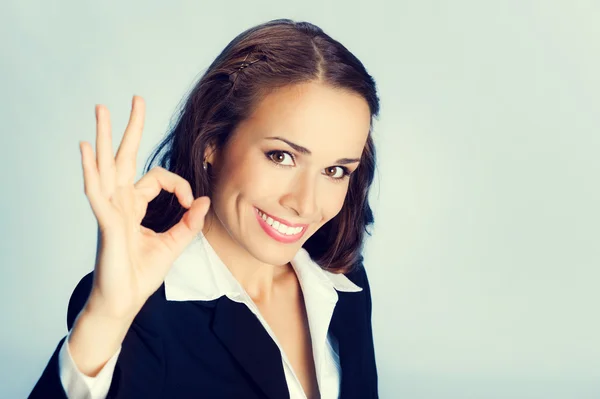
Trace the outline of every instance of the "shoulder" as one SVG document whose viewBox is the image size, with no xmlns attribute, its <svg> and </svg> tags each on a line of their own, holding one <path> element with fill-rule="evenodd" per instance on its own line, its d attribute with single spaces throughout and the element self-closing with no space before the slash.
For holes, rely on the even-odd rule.
<svg viewBox="0 0 600 399">
<path fill-rule="evenodd" d="M 347 293 L 343 292 L 338 292 L 341 302 L 355 308 L 357 307 L 364 308 L 367 315 L 371 316 L 372 308 L 371 291 L 366 269 L 363 262 L 360 263 L 348 272 L 344 274 L 349 280 L 362 289 L 360 292 L 351 292 Z"/>
<path fill-rule="evenodd" d="M 367 302 L 369 309 L 369 313 L 371 308 L 371 290 L 368 278 L 366 269 L 362 261 L 358 266 L 355 266 L 352 270 L 345 274 L 348 279 L 358 286 L 362 288 L 362 292 L 364 297 Z"/>
<path fill-rule="evenodd" d="M 355 284 L 360 287 L 364 290 L 370 292 L 370 288 L 366 271 L 364 264 L 362 262 L 357 266 L 356 266 L 351 270 L 344 275 Z"/>
</svg>

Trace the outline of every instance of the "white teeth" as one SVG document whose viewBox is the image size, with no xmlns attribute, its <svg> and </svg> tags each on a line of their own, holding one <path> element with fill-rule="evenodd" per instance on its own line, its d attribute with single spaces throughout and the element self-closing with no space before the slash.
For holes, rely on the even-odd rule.
<svg viewBox="0 0 600 399">
<path fill-rule="evenodd" d="M 302 229 L 301 227 L 297 227 L 295 228 L 288 228 L 286 233 L 284 234 L 289 235 L 294 235 L 300 232 Z"/>
<path fill-rule="evenodd" d="M 262 212 L 258 211 L 259 216 L 264 220 L 271 226 L 276 230 L 282 234 L 287 235 L 294 235 L 300 233 L 303 229 L 303 227 L 290 227 L 281 223 L 278 221 L 276 221 Z"/>
<path fill-rule="evenodd" d="M 301 232 L 303 229 L 302 227 L 298 227 L 294 228 L 288 227 L 286 232 L 283 234 L 290 235 L 295 235 Z M 279 230 L 280 232 L 282 231 L 280 230 Z"/>
</svg>

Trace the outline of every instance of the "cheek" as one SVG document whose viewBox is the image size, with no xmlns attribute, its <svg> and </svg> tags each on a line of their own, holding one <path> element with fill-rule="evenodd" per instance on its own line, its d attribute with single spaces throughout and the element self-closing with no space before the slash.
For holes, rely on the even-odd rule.
<svg viewBox="0 0 600 399">
<path fill-rule="evenodd" d="M 236 162 L 229 162 L 222 172 L 223 194 L 232 197 L 243 196 L 246 200 L 253 201 L 258 200 L 263 197 L 270 197 L 277 193 L 283 182 L 277 182 L 278 173 L 274 173 L 274 167 L 268 164 L 267 160 L 263 159 L 262 154 L 258 154 L 251 155 L 247 153 L 230 159 L 236 159 Z"/>
<path fill-rule="evenodd" d="M 314 226 L 312 232 L 305 238 L 307 239 L 319 230 L 324 225 L 336 216 L 337 216 L 342 209 L 344 205 L 345 190 L 342 194 L 330 195 L 322 200 L 321 205 L 322 214 L 322 218 L 321 222 Z"/>
<path fill-rule="evenodd" d="M 339 213 L 343 207 L 347 191 L 346 187 L 329 187 L 330 189 L 326 191 L 320 199 L 320 203 L 324 220 L 323 224 L 335 217 Z M 335 183 L 325 182 L 330 186 Z"/>
</svg>

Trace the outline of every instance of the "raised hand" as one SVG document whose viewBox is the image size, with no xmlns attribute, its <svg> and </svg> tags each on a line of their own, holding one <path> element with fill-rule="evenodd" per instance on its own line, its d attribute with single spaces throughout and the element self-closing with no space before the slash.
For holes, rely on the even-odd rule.
<svg viewBox="0 0 600 399">
<path fill-rule="evenodd" d="M 183 178 L 160 167 L 155 167 L 134 184 L 136 169 L 136 158 L 143 130 L 145 111 L 145 102 L 140 96 L 134 96 L 130 118 L 116 156 L 113 158 L 109 110 L 103 106 L 96 106 L 97 133 L 96 140 L 96 157 L 90 144 L 86 142 L 80 142 L 84 178 L 85 192 L 98 223 L 99 231 L 99 244 L 92 291 L 86 305 L 86 311 L 110 318 L 130 318 L 136 314 L 148 298 L 162 283 L 172 263 L 201 230 L 210 201 L 207 196 L 194 200 L 190 184 Z M 178 223 L 165 233 L 157 233 L 140 225 L 149 203 L 162 189 L 175 193 L 182 206 L 189 208 Z"/>
</svg>

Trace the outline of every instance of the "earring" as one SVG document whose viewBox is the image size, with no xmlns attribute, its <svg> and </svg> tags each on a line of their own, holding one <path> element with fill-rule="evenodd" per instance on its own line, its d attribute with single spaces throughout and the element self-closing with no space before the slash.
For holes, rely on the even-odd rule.
<svg viewBox="0 0 600 399">
<path fill-rule="evenodd" d="M 207 163 L 206 159 L 204 159 L 203 164 L 203 169 L 206 171 L 208 168 L 208 161 Z"/>
</svg>

